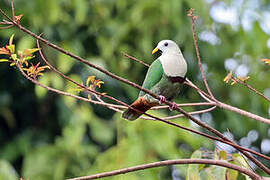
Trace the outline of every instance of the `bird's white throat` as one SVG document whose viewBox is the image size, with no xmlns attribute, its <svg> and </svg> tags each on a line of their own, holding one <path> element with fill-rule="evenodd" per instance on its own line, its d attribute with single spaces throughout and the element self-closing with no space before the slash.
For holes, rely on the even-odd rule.
<svg viewBox="0 0 270 180">
<path fill-rule="evenodd" d="M 163 69 L 166 75 L 172 77 L 176 77 L 180 76 L 181 77 L 185 77 L 187 70 L 187 65 L 185 60 L 181 52 L 179 53 L 163 53 L 159 58 L 161 62 Z"/>
</svg>

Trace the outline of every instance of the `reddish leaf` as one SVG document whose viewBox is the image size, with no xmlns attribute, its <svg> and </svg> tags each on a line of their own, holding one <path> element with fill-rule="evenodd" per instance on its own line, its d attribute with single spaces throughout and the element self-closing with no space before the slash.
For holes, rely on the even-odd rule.
<svg viewBox="0 0 270 180">
<path fill-rule="evenodd" d="M 9 50 L 5 47 L 1 48 L 0 49 L 0 54 L 5 54 L 9 55 L 10 54 Z"/>
</svg>

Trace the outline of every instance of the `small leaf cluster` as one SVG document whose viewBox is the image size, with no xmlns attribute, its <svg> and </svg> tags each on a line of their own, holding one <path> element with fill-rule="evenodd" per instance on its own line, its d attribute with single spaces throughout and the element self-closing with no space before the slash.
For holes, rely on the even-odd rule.
<svg viewBox="0 0 270 180">
<path fill-rule="evenodd" d="M 93 76 L 88 76 L 87 80 L 86 81 L 86 88 L 91 90 L 95 91 L 97 87 L 100 88 L 101 88 L 102 84 L 104 84 L 104 81 L 100 80 L 101 79 L 96 79 L 96 76 L 92 75 Z M 71 90 L 80 91 L 78 92 L 86 91 L 86 90 L 80 87 L 79 88 L 73 89 Z M 88 93 L 88 98 L 91 99 L 90 93 L 89 95 Z M 107 93 L 102 93 L 105 94 Z"/>
<path fill-rule="evenodd" d="M 270 59 L 263 59 L 261 60 L 270 66 Z"/>
<path fill-rule="evenodd" d="M 245 83 L 250 77 L 250 76 L 243 77 L 239 76 L 237 78 L 233 76 L 233 74 L 231 70 L 226 76 L 223 81 L 227 83 L 229 83 L 231 80 L 231 85 L 233 85 L 237 83 L 236 79 L 237 79 Z"/>
<path fill-rule="evenodd" d="M 39 51 L 39 48 L 25 49 L 21 51 L 19 49 L 17 53 L 16 53 L 15 49 L 17 48 L 13 42 L 14 36 L 14 34 L 10 37 L 9 42 L 9 44 L 3 47 L 0 47 L 0 54 L 5 55 L 6 55 L 10 58 L 6 59 L 0 59 L 0 62 L 9 62 L 10 64 L 10 66 L 12 66 L 16 65 L 22 67 L 25 72 L 26 70 L 27 75 L 34 78 L 34 79 L 38 78 L 36 77 L 44 74 L 42 73 L 45 69 L 49 69 L 49 66 L 40 66 L 40 62 L 35 65 L 33 63 L 29 63 L 29 61 L 35 57 L 33 54 L 38 51 Z"/>
</svg>

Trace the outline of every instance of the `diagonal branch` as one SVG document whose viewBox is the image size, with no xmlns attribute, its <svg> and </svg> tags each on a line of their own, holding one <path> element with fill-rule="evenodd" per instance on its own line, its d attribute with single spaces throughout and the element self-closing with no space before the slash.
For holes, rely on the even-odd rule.
<svg viewBox="0 0 270 180">
<path fill-rule="evenodd" d="M 270 160 L 270 157 L 264 155 L 255 151 L 245 148 L 242 147 L 238 145 L 210 135 L 182 126 L 175 123 L 164 120 L 148 114 L 144 113 L 144 114 L 157 120 L 168 124 L 182 129 L 188 131 L 205 137 L 214 140 L 219 141 L 226 144 L 230 145 L 239 150 L 243 150 L 252 153 L 268 160 Z M 114 107 L 110 104 L 97 101 L 94 101 L 90 99 L 85 98 L 78 96 L 65 92 L 52 88 L 40 83 L 36 80 L 31 78 L 25 74 L 23 70 L 19 64 L 17 64 L 17 66 L 24 77 L 33 82 L 33 83 L 46 89 L 62 95 L 68 96 L 81 100 L 88 102 L 105 106 L 109 108 L 110 106 Z M 94 91 L 90 89 L 88 89 L 90 92 L 95 94 L 99 96 L 105 96 L 105 97 L 115 101 L 125 106 L 129 107 L 130 106 L 126 104 L 118 100 L 118 101 L 112 97 L 103 94 L 96 91 Z"/>
<path fill-rule="evenodd" d="M 212 111 L 217 107 L 215 106 L 213 106 L 213 107 L 197 111 L 192 112 L 188 113 L 191 115 L 200 114 Z M 170 120 L 182 117 L 184 117 L 184 115 L 182 114 L 177 114 L 177 115 L 165 117 L 161 119 L 167 120 Z M 148 117 L 143 117 L 145 116 L 141 117 L 143 119 L 149 120 L 153 120 L 155 119 Z"/>
<path fill-rule="evenodd" d="M 264 118 L 255 114 L 249 112 L 238 108 L 224 103 L 217 100 L 215 100 L 215 104 L 217 107 L 232 111 L 250 118 L 255 119 L 261 122 L 268 124 L 270 124 L 270 119 Z M 200 89 L 195 85 L 191 82 L 189 80 L 186 84 L 195 89 L 203 98 L 207 100 L 207 99 L 211 97 L 208 95 Z M 211 100 L 208 102 L 212 102 Z"/>
<path fill-rule="evenodd" d="M 121 52 L 125 57 L 133 60 L 141 64 L 142 64 L 147 67 L 150 67 L 150 65 L 132 56 L 131 56 L 124 52 Z"/>
<path fill-rule="evenodd" d="M 236 81 L 238 83 L 242 84 L 243 85 L 252 91 L 265 99 L 270 102 L 270 98 L 266 97 L 265 95 L 254 88 L 250 85 L 244 82 L 237 78 L 233 77 L 231 78 Z"/>
<path fill-rule="evenodd" d="M 219 160 L 201 159 L 179 159 L 175 160 L 168 160 L 150 163 L 121 169 L 102 173 L 97 174 L 93 175 L 74 178 L 68 179 L 71 180 L 84 180 L 97 179 L 105 177 L 113 176 L 121 174 L 143 170 L 151 168 L 166 166 L 172 165 L 189 164 L 201 164 L 214 165 L 224 167 L 235 170 L 239 172 L 249 176 L 251 179 L 256 180 L 262 180 L 262 177 L 261 177 L 254 172 L 246 168 L 241 167 L 227 162 L 223 160 Z"/>
</svg>

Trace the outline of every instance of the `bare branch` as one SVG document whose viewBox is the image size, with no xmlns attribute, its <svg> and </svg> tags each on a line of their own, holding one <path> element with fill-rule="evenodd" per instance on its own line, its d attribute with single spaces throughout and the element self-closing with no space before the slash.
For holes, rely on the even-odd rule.
<svg viewBox="0 0 270 180">
<path fill-rule="evenodd" d="M 232 111 L 245 116 L 259 121 L 267 124 L 270 124 L 270 119 L 264 118 L 255 114 L 249 112 L 238 108 L 221 102 L 217 100 L 215 100 L 215 105 L 218 107 Z M 207 99 L 211 97 L 209 96 L 195 85 L 193 83 L 191 84 L 187 84 L 191 86 L 190 87 L 194 88 L 203 98 L 207 100 Z M 213 102 L 210 98 L 209 102 L 212 102 Z M 189 83 L 191 83 L 190 81 Z"/>
<path fill-rule="evenodd" d="M 198 46 L 196 34 L 195 29 L 195 21 L 197 18 L 197 16 L 194 16 L 193 12 L 194 10 L 192 7 L 189 11 L 188 15 L 191 19 L 192 23 L 192 31 L 194 43 L 196 52 L 199 65 L 203 80 L 209 94 L 213 99 L 215 99 L 211 91 L 207 82 L 207 80 L 203 69 L 202 66 L 200 55 L 199 49 Z"/>
<path fill-rule="evenodd" d="M 214 103 L 204 102 L 200 102 L 198 103 L 189 103 L 177 104 L 178 107 L 195 106 L 211 106 L 216 104 Z M 155 106 L 151 108 L 151 110 L 155 110 L 168 108 L 170 106 L 164 105 L 166 106 Z"/>
<path fill-rule="evenodd" d="M 265 99 L 270 102 L 270 98 L 266 97 L 265 95 L 254 88 L 250 85 L 238 79 L 239 78 L 232 77 L 232 79 L 241 84 L 245 86 L 249 89 L 257 94 Z"/>
<path fill-rule="evenodd" d="M 241 167 L 227 162 L 222 160 L 199 159 L 178 159 L 176 160 L 169 160 L 140 165 L 127 168 L 101 173 L 93 175 L 74 178 L 68 179 L 71 180 L 84 180 L 97 179 L 105 177 L 113 176 L 121 174 L 143 170 L 151 168 L 166 166 L 172 165 L 189 164 L 207 164 L 214 165 L 236 170 L 239 172 L 249 176 L 251 179 L 256 180 L 262 180 L 262 177 L 261 177 L 254 172 L 246 168 Z"/>
<path fill-rule="evenodd" d="M 8 29 L 12 27 L 13 27 L 13 25 L 9 25 L 9 26 L 0 27 L 0 29 Z"/>
<path fill-rule="evenodd" d="M 14 4 L 13 0 L 11 0 L 11 4 L 12 12 L 12 17 L 15 22 L 15 15 Z"/>
<path fill-rule="evenodd" d="M 124 56 L 137 62 L 144 65 L 144 66 L 149 67 L 150 67 L 150 65 L 132 56 L 131 56 L 124 52 L 121 52 Z"/>
<path fill-rule="evenodd" d="M 212 107 L 207 109 L 191 112 L 189 113 L 190 115 L 201 114 L 212 111 L 213 110 L 217 107 L 215 106 Z M 182 114 L 176 114 L 178 115 L 170 116 L 162 118 L 164 120 L 170 120 L 182 117 L 184 117 L 184 115 Z M 145 116 L 141 117 L 142 119 L 151 120 L 155 120 L 155 119 L 148 117 L 143 117 Z"/>
</svg>

